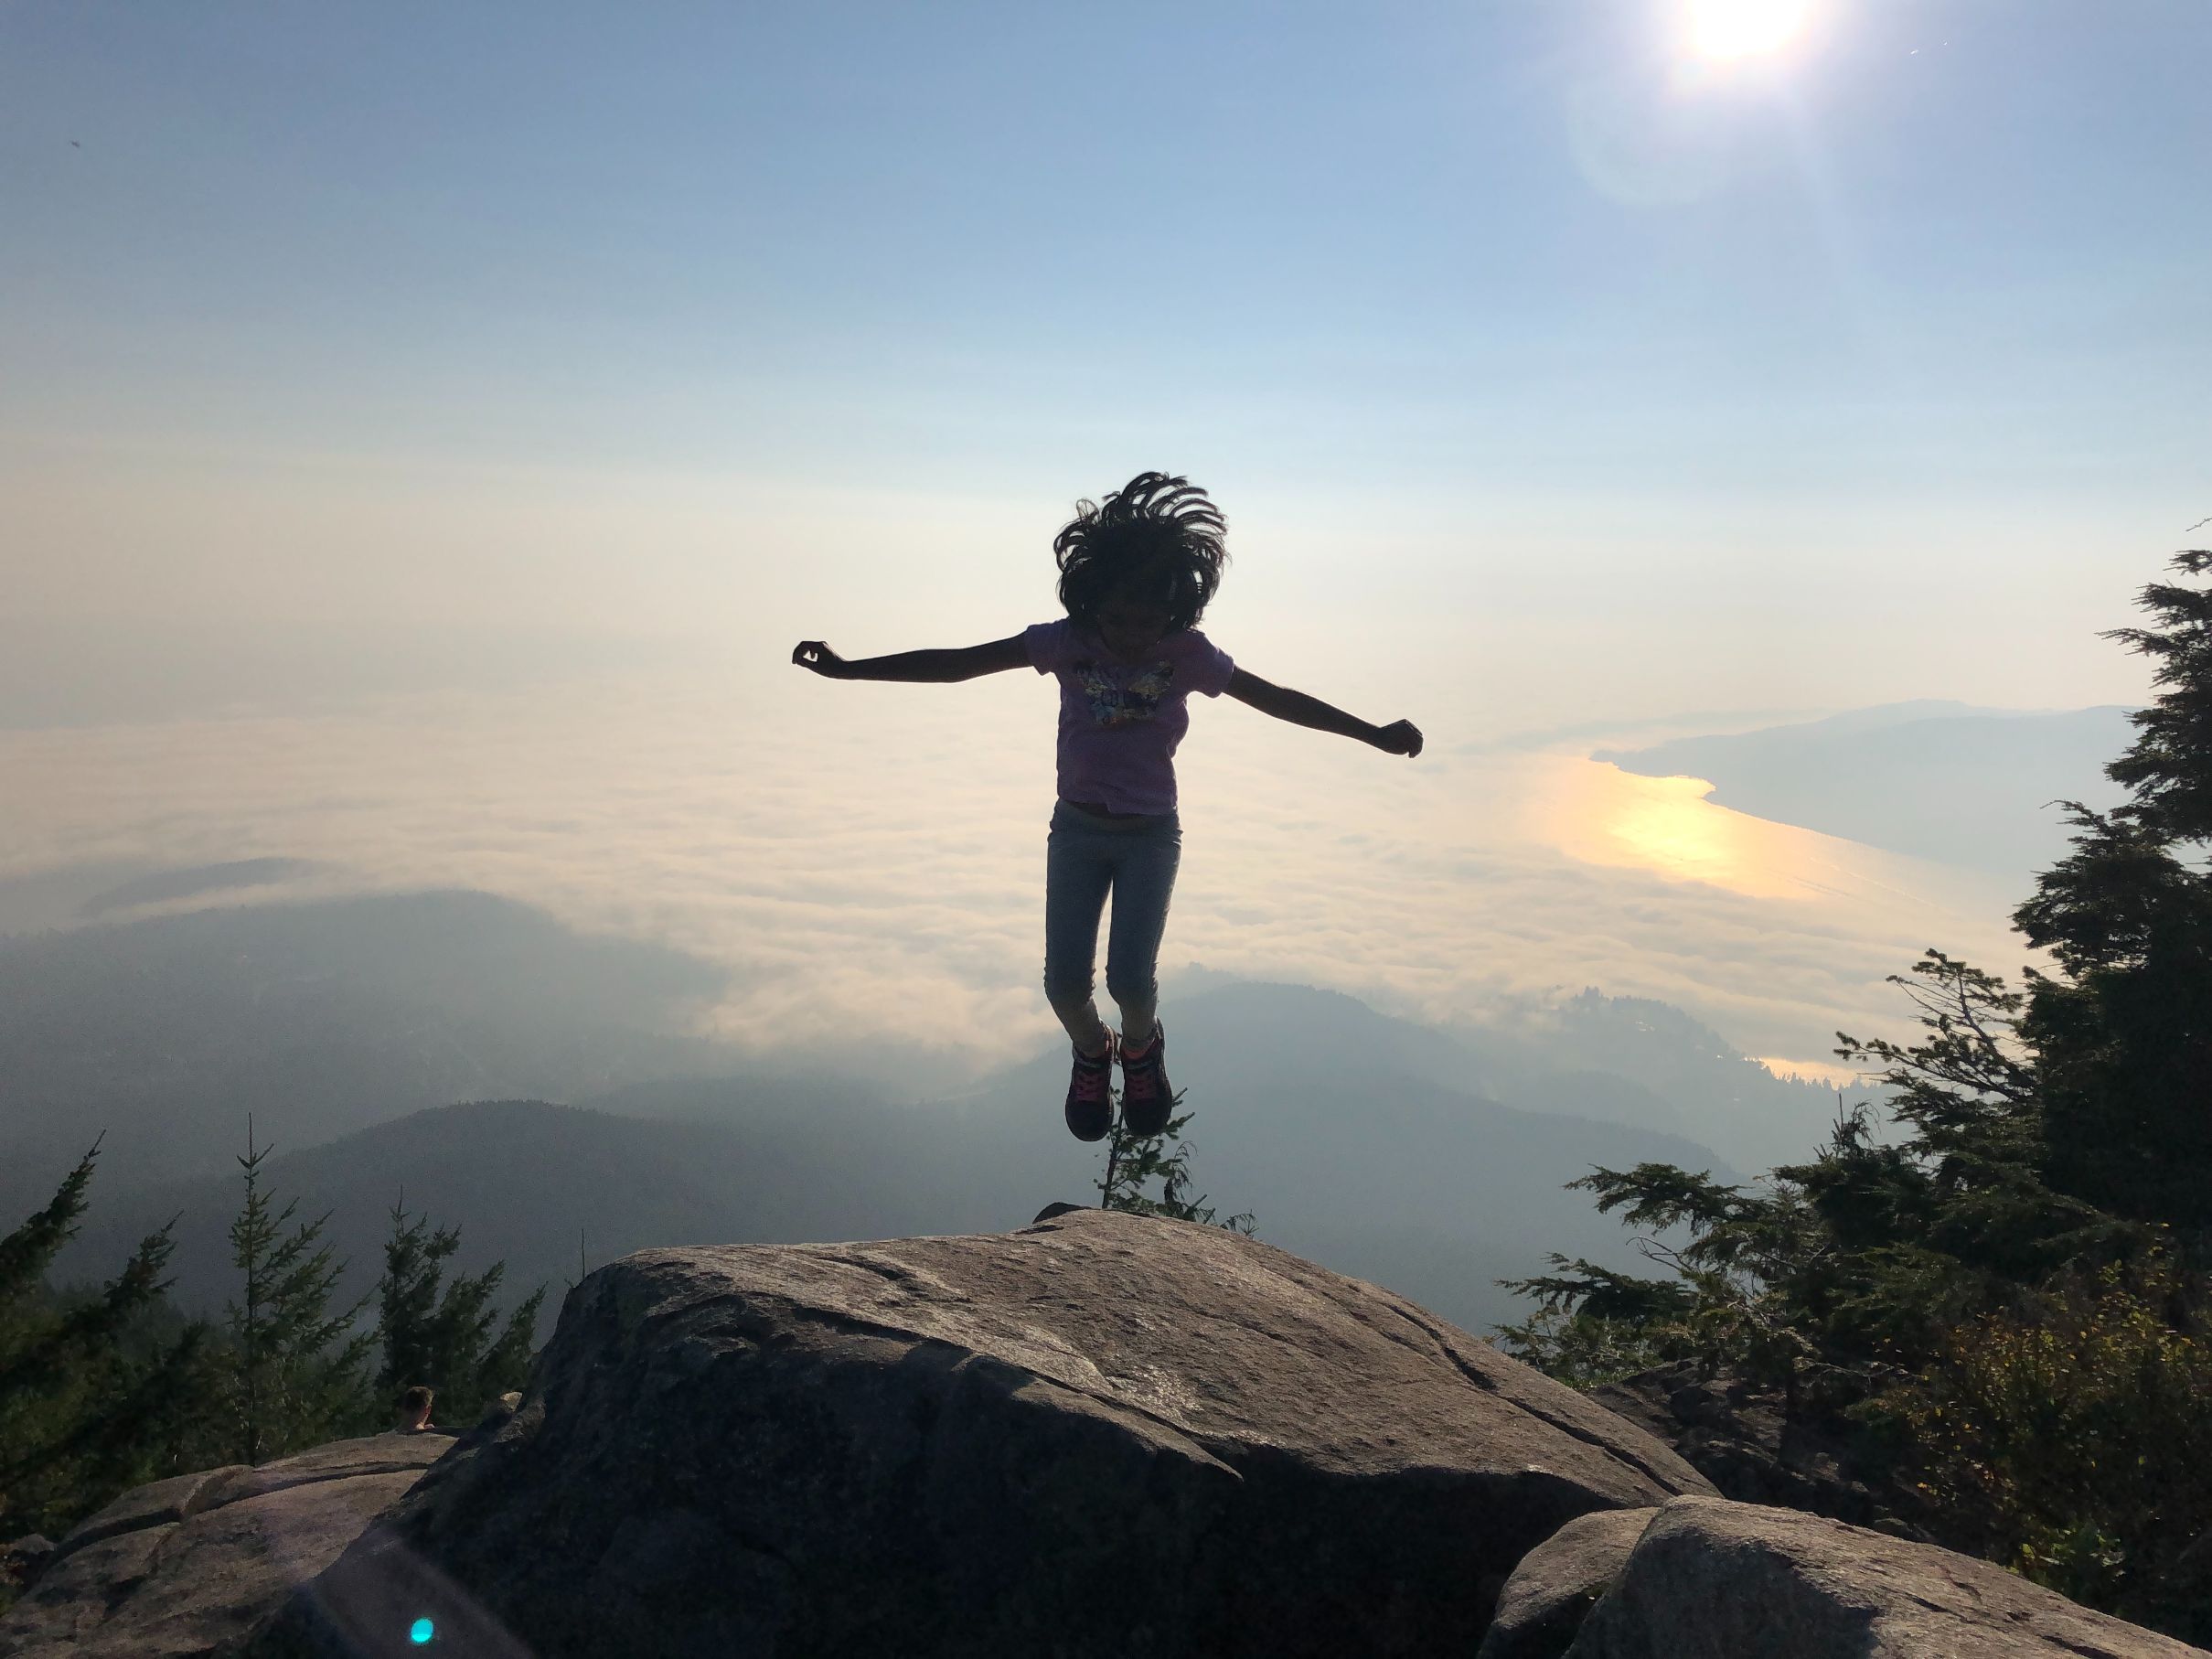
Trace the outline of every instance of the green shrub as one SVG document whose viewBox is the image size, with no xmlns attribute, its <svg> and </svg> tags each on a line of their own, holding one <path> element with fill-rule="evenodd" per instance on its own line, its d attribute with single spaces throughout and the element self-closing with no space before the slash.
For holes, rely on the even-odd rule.
<svg viewBox="0 0 2212 1659">
<path fill-rule="evenodd" d="M 2030 1579 L 2075 1599 L 2198 1640 L 2212 1632 L 2212 1613 L 2175 1579 L 2175 1565 L 2192 1543 L 2212 1533 L 2212 1347 L 2204 1319 L 2203 1281 L 2164 1265 L 2129 1274 L 2117 1266 L 2072 1280 L 2017 1310 L 1970 1321 L 1949 1333 L 1936 1359 L 1914 1380 L 1871 1401 L 1865 1414 L 1906 1428 L 1916 1449 L 1921 1490 L 1938 1508 L 1978 1530 L 1985 1551 Z"/>
<path fill-rule="evenodd" d="M 1497 1343 L 1512 1356 L 1578 1390 L 1587 1390 L 1634 1376 L 1681 1355 L 1670 1333 L 1631 1322 L 1586 1313 L 1571 1313 L 1558 1308 L 1540 1308 L 1522 1323 L 1496 1328 Z"/>
</svg>

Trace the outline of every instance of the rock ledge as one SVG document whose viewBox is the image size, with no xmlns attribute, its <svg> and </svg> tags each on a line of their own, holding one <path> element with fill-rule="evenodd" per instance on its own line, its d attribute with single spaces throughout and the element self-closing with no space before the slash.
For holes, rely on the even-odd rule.
<svg viewBox="0 0 2212 1659">
<path fill-rule="evenodd" d="M 1472 1654 L 1507 1571 L 1573 1516 L 1711 1490 L 1694 1471 L 1649 1436 L 1402 1299 L 1222 1229 L 1082 1210 L 1004 1236 L 647 1251 L 601 1268 L 572 1293 L 520 1412 L 479 1445 L 463 1448 L 331 1572 L 285 1630 L 294 1646 L 338 1651 L 347 1632 L 379 1621 L 393 1583 L 448 1585 L 447 1626 L 503 1630 L 545 1659 L 565 1655 L 1048 1653 L 1076 1656 Z"/>
</svg>

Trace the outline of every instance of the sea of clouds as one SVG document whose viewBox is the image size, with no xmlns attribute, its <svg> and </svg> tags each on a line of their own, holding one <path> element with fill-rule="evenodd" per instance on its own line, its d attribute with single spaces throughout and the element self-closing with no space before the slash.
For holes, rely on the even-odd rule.
<svg viewBox="0 0 2212 1659">
<path fill-rule="evenodd" d="M 314 713 L 235 712 L 0 730 L 0 770 L 12 783 L 0 879 L 85 867 L 142 869 L 265 857 L 312 861 L 314 873 L 220 901 L 274 903 L 316 892 L 472 887 L 540 905 L 573 926 L 666 943 L 727 969 L 724 992 L 684 1015 L 693 1029 L 796 1064 L 836 1059 L 880 1074 L 900 1052 L 971 1075 L 1031 1053 L 1055 1031 L 1040 992 L 1044 830 L 1053 798 L 1053 687 L 1025 671 L 952 687 L 828 682 L 756 651 L 719 661 L 594 669 L 528 684 L 357 698 Z M 2010 973 L 2025 953 L 2004 922 L 2014 899 L 1984 878 L 1726 811 L 1684 780 L 1635 778 L 1585 758 L 1594 742 L 1451 742 L 1448 719 L 1413 762 L 1269 720 L 1227 699 L 1199 702 L 1181 756 L 1185 855 L 1161 962 L 1169 988 L 1186 967 L 1330 987 L 1432 1022 L 1476 1022 L 1586 987 L 1669 1001 L 1785 1070 L 1831 1064 L 1833 1031 L 1897 1032 L 1907 1010 L 1886 980 L 1933 944 Z"/>
</svg>

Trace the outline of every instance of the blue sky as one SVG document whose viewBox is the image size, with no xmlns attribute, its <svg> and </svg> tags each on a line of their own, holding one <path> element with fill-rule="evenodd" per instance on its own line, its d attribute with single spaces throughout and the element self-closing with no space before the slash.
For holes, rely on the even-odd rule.
<svg viewBox="0 0 2212 1659">
<path fill-rule="evenodd" d="M 1702 615 L 1698 651 L 1787 630 L 1821 630 L 1825 673 L 1910 585 L 1927 613 L 1885 674 L 1965 631 L 2012 640 L 1943 682 L 1869 689 L 2024 700 L 2004 653 L 2072 639 L 2056 702 L 2120 694 L 2125 677 L 2083 620 L 2107 625 L 2211 499 L 2203 388 L 2212 346 L 2206 218 L 2212 12 L 2199 4 L 1821 4 L 1809 37 L 1768 59 L 1714 66 L 1688 53 L 1682 0 L 1396 5 L 123 5 L 16 2 L 0 10 L 0 418 L 35 534 L 13 607 L 20 615 L 481 622 L 674 632 L 867 589 L 940 628 L 989 604 L 1011 564 L 887 549 L 898 506 L 847 511 L 872 491 L 921 507 L 916 546 L 1000 548 L 1026 523 L 1030 561 L 1068 501 L 1151 465 L 1190 472 L 1254 528 L 1251 623 L 1271 629 L 1335 583 L 1373 594 L 1373 618 L 1502 615 L 1562 627 L 1611 594 L 1658 628 Z M 550 500 L 589 478 L 628 497 L 626 530 L 578 530 L 543 585 L 521 579 Z M 720 488 L 778 492 L 825 584 L 796 583 L 785 541 Z M 391 524 L 389 557 L 358 546 L 362 467 Z"/>
</svg>

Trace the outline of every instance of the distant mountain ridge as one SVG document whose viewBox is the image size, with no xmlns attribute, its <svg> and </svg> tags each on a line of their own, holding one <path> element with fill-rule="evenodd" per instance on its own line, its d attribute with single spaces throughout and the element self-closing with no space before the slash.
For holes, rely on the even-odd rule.
<svg viewBox="0 0 2212 1659">
<path fill-rule="evenodd" d="M 666 1078 L 743 1076 L 756 1099 L 882 1097 L 883 1088 L 775 1072 L 724 1046 L 673 1034 L 687 1007 L 724 992 L 724 970 L 665 947 L 577 934 L 531 907 L 483 894 L 452 891 L 215 908 L 0 939 L 0 1206 L 18 1210 L 43 1200 L 56 1178 L 104 1129 L 102 1190 L 197 1172 L 228 1173 L 250 1111 L 266 1139 L 297 1149 L 462 1098 L 620 1099 L 622 1089 Z M 1589 993 L 1541 1008 L 1479 1010 L 1491 1022 L 1444 1028 L 1389 1018 L 1346 997 L 1297 987 L 1236 993 L 1239 983 L 1197 971 L 1178 979 L 1174 994 L 1305 994 L 1308 1015 L 1348 1048 L 1449 1088 L 1536 1110 L 1577 1113 L 1686 1134 L 1747 1167 L 1801 1151 L 1833 1105 L 1822 1092 L 1779 1082 L 1675 1009 Z M 1252 1025 L 1254 1042 L 1285 1039 L 1261 1023 Z"/>
<path fill-rule="evenodd" d="M 265 1190 L 300 1200 L 302 1215 L 331 1215 L 329 1236 L 352 1261 L 351 1294 L 369 1288 L 392 1204 L 463 1228 L 463 1268 L 505 1258 L 517 1294 L 542 1281 L 558 1291 L 585 1266 L 655 1244 L 821 1240 L 1004 1230 L 1056 1199 L 1093 1203 L 1100 1152 L 1070 1140 L 1059 1116 L 1065 1057 L 1057 1045 L 958 1098 L 899 1106 L 835 1083 L 732 1078 L 668 1079 L 634 1085 L 582 1107 L 529 1101 L 478 1102 L 421 1111 L 313 1148 L 282 1148 L 265 1167 Z M 1169 1029 L 1179 1079 L 1197 1114 L 1191 1133 L 1198 1183 L 1224 1213 L 1250 1208 L 1267 1238 L 1421 1300 L 1473 1329 L 1500 1322 L 1515 1309 L 1492 1280 L 1536 1272 L 1554 1248 L 1631 1267 L 1637 1258 L 1622 1230 L 1563 1185 L 1591 1168 L 1661 1160 L 1731 1174 L 1714 1151 L 1662 1127 L 1501 1106 L 1469 1089 L 1470 1054 L 1454 1037 L 1383 1015 L 1341 992 L 1236 982 L 1181 996 Z M 91 1278 L 150 1228 L 176 1216 L 178 1293 L 187 1306 L 212 1311 L 231 1293 L 224 1230 L 237 1204 L 238 1178 L 230 1171 L 97 1195 L 88 1225 L 61 1264 L 66 1274 Z"/>
<path fill-rule="evenodd" d="M 574 1277 L 579 1238 L 589 1261 L 653 1244 L 842 1238 L 1005 1228 L 1054 1199 L 1091 1200 L 1099 1154 L 1069 1140 L 1060 1118 L 1066 1058 L 1059 1044 L 958 1095 L 906 1104 L 862 1083 L 737 1067 L 730 1051 L 668 1035 L 667 1012 L 721 987 L 720 971 L 670 951 L 574 935 L 538 912 L 483 894 L 450 893 L 225 908 L 0 942 L 0 1196 L 16 1215 L 40 1203 L 96 1134 L 106 1134 L 88 1224 L 62 1269 L 82 1279 L 111 1271 L 140 1235 L 176 1215 L 179 1293 L 210 1311 L 229 1295 L 226 1244 L 249 1112 L 271 1159 L 268 1189 L 323 1215 L 365 1289 L 394 1202 L 463 1229 L 463 1266 L 504 1257 L 518 1290 Z M 1389 1016 L 1338 991 L 1198 975 L 1176 984 L 1168 1006 L 1172 1076 L 1191 1093 L 1196 1178 L 1224 1212 L 1254 1209 L 1268 1237 L 1481 1326 L 1509 1311 L 1491 1280 L 1535 1271 L 1552 1248 L 1630 1265 L 1629 1240 L 1563 1185 L 1591 1167 L 1657 1160 L 1726 1172 L 1810 1151 L 1833 1108 L 1824 1091 L 1777 1079 L 1676 1009 L 1591 992 L 1480 1025 L 1444 1028 Z"/>
<path fill-rule="evenodd" d="M 656 1244 L 789 1240 L 918 1229 L 950 1214 L 931 1175 L 941 1161 L 924 1135 L 901 1136 L 895 1118 L 871 1113 L 864 1137 L 848 1116 L 810 1135 L 794 1129 L 796 1119 L 702 1123 L 657 1121 L 535 1099 L 461 1103 L 418 1111 L 317 1146 L 279 1150 L 263 1166 L 262 1189 L 282 1202 L 298 1198 L 301 1219 L 329 1215 L 326 1236 L 351 1264 L 340 1290 L 355 1298 L 372 1288 L 393 1204 L 462 1231 L 457 1268 L 471 1272 L 504 1258 L 512 1298 L 549 1284 L 548 1325 L 581 1268 Z M 235 1293 L 225 1232 L 241 1193 L 237 1175 L 211 1173 L 113 1193 L 96 1185 L 84 1228 L 57 1265 L 59 1278 L 89 1278 L 110 1270 L 140 1235 L 174 1218 L 176 1296 L 188 1311 L 215 1312 Z M 1029 1216 L 991 1215 L 1000 1226 Z"/>
<path fill-rule="evenodd" d="M 473 1102 L 415 1113 L 321 1146 L 278 1153 L 263 1166 L 263 1190 L 329 1222 L 326 1236 L 352 1263 L 343 1290 L 357 1297 L 371 1288 L 392 1204 L 462 1228 L 462 1269 L 504 1258 L 513 1295 L 549 1283 L 548 1324 L 581 1268 L 656 1245 L 828 1240 L 1007 1230 L 1056 1198 L 1093 1204 L 1099 1151 L 1070 1140 L 1059 1115 L 1065 1064 L 1055 1054 L 1005 1075 L 1000 1087 L 959 1105 L 897 1107 L 847 1097 L 800 1109 L 788 1098 L 756 1099 L 744 1083 L 673 1082 L 624 1092 L 624 1113 L 534 1101 Z M 1371 1074 L 1337 1106 L 1282 1110 L 1284 1074 L 1265 1068 L 1253 1077 L 1202 1076 L 1192 1139 L 1198 1178 L 1223 1210 L 1256 1209 L 1263 1236 L 1429 1302 L 1475 1329 L 1506 1317 L 1512 1304 L 1491 1280 L 1536 1271 L 1554 1247 L 1628 1266 L 1634 1259 L 1619 1230 L 1562 1186 L 1591 1166 L 1661 1159 L 1727 1172 L 1710 1151 L 1679 1138 L 1593 1120 L 1514 1111 L 1387 1074 Z M 187 1310 L 213 1314 L 235 1293 L 225 1231 L 240 1197 L 236 1176 L 212 1174 L 96 1196 L 85 1226 L 57 1266 L 63 1279 L 108 1272 L 143 1234 L 175 1218 L 176 1297 Z M 648 1101 L 686 1117 L 631 1116 Z"/>
<path fill-rule="evenodd" d="M 642 1077 L 728 1064 L 726 1053 L 670 1035 L 671 1011 L 721 991 L 722 970 L 658 946 L 579 935 L 535 908 L 477 892 L 433 892 L 204 910 L 0 939 L 0 1203 L 17 1211 L 50 1193 L 52 1181 L 104 1129 L 101 1189 L 204 1169 L 227 1171 L 251 1110 L 266 1138 L 301 1147 L 454 1099 L 508 1095 L 578 1097 Z"/>
<path fill-rule="evenodd" d="M 196 897 L 213 893 L 227 893 L 274 884 L 312 874 L 320 867 L 311 861 L 288 858 L 264 857 L 159 872 L 126 880 L 81 902 L 77 914 L 91 919 L 118 910 Z"/>
</svg>

